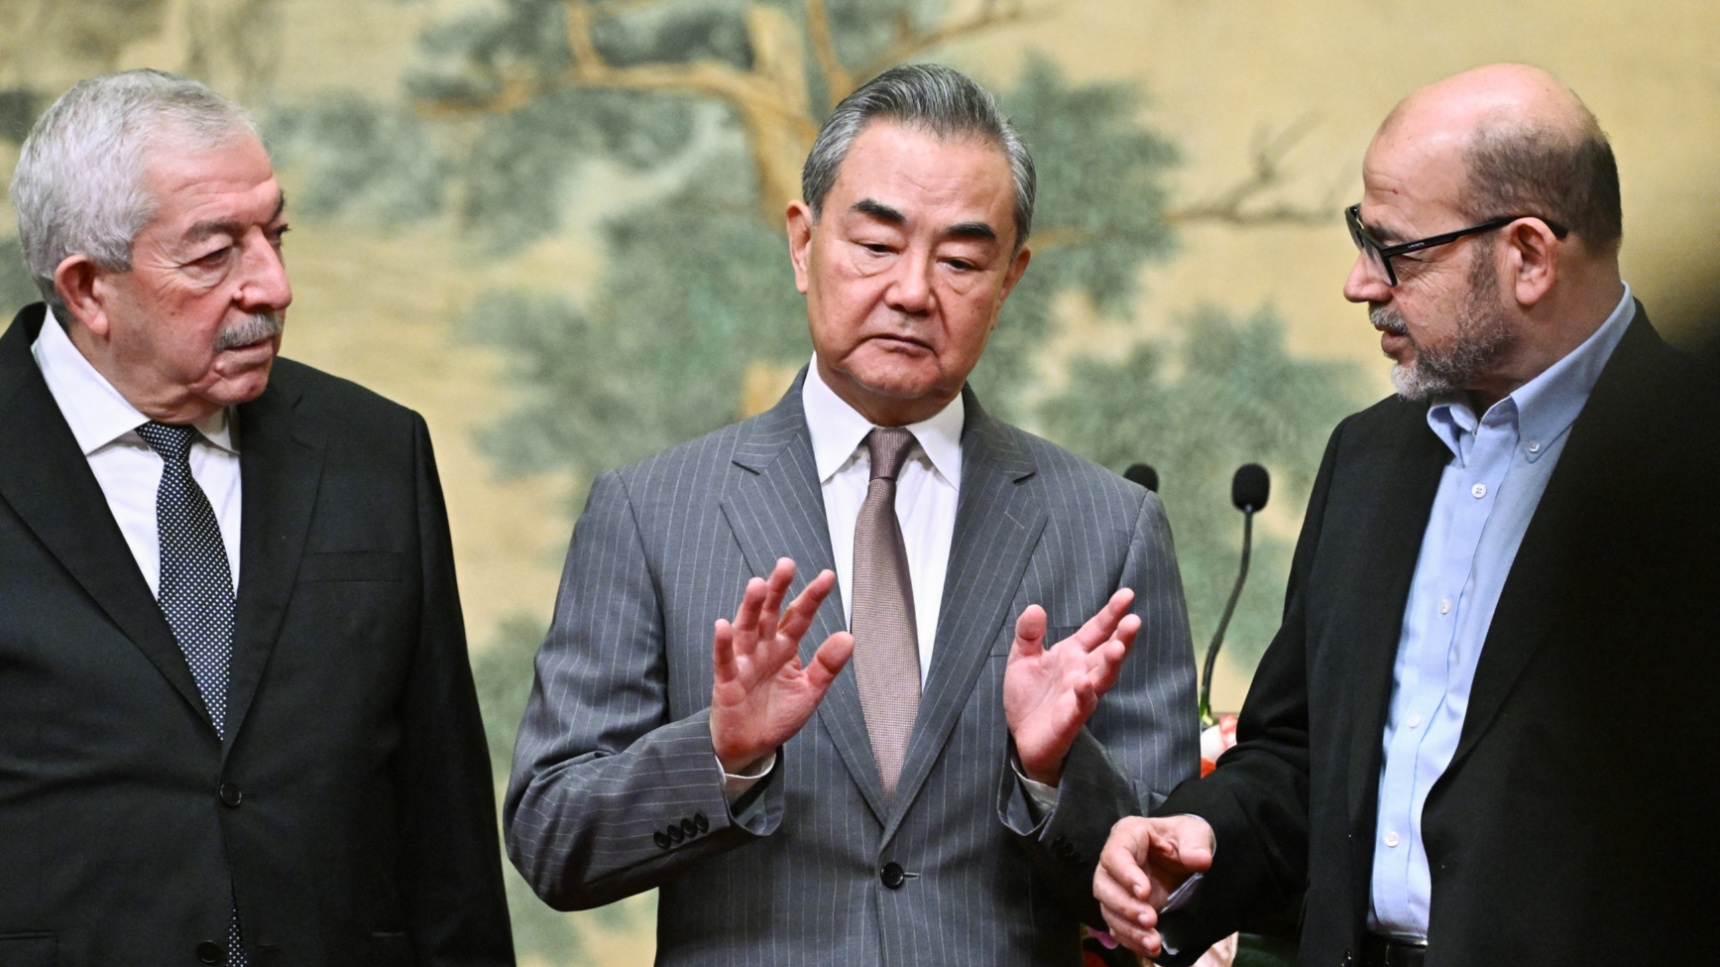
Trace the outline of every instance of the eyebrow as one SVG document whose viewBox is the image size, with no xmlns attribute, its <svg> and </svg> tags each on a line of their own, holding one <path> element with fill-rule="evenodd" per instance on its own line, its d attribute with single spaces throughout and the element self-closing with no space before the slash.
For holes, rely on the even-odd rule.
<svg viewBox="0 0 1720 967">
<path fill-rule="evenodd" d="M 236 238 L 244 233 L 244 224 L 233 220 L 212 220 L 197 222 L 188 229 L 184 237 L 184 243 L 195 244 L 221 233 Z M 272 223 L 282 216 L 286 203 L 285 191 L 281 191 L 278 196 L 277 205 L 267 221 Z"/>
<path fill-rule="evenodd" d="M 870 198 L 860 200 L 853 205 L 851 210 L 891 224 L 901 225 L 906 223 L 907 219 L 903 213 L 889 206 Z"/>
<path fill-rule="evenodd" d="M 942 237 L 994 241 L 999 237 L 995 228 L 985 222 L 972 221 L 958 223 L 949 227 L 941 233 Z M 863 199 L 853 205 L 851 210 L 893 225 L 901 225 L 907 223 L 907 216 L 892 207 L 872 199 Z"/>
</svg>

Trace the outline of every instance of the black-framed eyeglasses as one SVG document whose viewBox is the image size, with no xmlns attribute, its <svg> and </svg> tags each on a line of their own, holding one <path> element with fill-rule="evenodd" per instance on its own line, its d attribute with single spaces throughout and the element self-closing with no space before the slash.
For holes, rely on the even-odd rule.
<svg viewBox="0 0 1720 967">
<path fill-rule="evenodd" d="M 1390 287 L 1398 286 L 1398 279 L 1391 262 L 1393 257 L 1447 244 L 1468 236 L 1492 231 L 1523 218 L 1537 218 L 1543 221 L 1558 239 L 1564 239 L 1569 232 L 1566 227 L 1536 215 L 1517 215 L 1501 216 L 1467 228 L 1398 244 L 1386 245 L 1376 239 L 1360 221 L 1359 212 L 1360 205 L 1356 204 L 1345 209 L 1346 222 L 1353 241 L 1359 250 L 1368 254 L 1374 266 L 1382 271 Z"/>
</svg>

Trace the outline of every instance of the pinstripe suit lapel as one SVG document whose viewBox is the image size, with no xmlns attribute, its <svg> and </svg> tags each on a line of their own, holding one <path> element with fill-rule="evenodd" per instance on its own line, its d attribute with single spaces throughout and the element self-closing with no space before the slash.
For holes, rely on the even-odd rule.
<svg viewBox="0 0 1720 967">
<path fill-rule="evenodd" d="M 966 410 L 959 502 L 932 661 L 899 785 L 895 808 L 882 839 L 887 843 L 929 774 L 965 706 L 1001 627 L 1016 616 L 1008 613 L 1025 568 L 1045 526 L 1046 510 L 1023 483 L 1037 471 L 1029 456 L 981 408 L 971 390 L 963 390 Z"/>
<path fill-rule="evenodd" d="M 749 423 L 733 454 L 734 477 L 721 502 L 722 510 L 753 574 L 768 575 L 779 557 L 788 556 L 796 562 L 797 572 L 790 594 L 795 594 L 823 569 L 835 569 L 828 522 L 801 399 L 804 369 L 789 391 L 772 409 Z M 869 806 L 882 823 L 886 814 L 882 784 L 871 749 L 854 675 L 844 672 L 834 682 L 816 712 Z M 801 660 L 808 663 L 816 649 L 830 634 L 846 628 L 840 587 L 827 598 L 801 644 Z"/>
</svg>

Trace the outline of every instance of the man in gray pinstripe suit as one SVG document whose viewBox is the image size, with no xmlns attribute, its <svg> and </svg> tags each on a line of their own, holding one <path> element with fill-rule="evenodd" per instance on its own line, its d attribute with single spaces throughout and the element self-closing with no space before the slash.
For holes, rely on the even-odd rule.
<svg viewBox="0 0 1720 967">
<path fill-rule="evenodd" d="M 841 103 L 815 142 L 787 222 L 797 286 L 806 296 L 815 359 L 770 412 L 599 478 L 574 533 L 551 630 L 537 659 L 537 680 L 520 734 L 504 818 L 510 855 L 540 896 L 557 908 L 586 908 L 659 887 L 659 964 L 1078 964 L 1077 922 L 1100 923 L 1089 889 L 1097 853 L 1117 818 L 1152 808 L 1197 765 L 1192 656 L 1181 590 L 1164 512 L 1153 494 L 985 414 L 965 382 L 1027 261 L 1034 184 L 1031 158 L 988 94 L 953 70 L 913 66 L 887 71 Z M 880 492 L 894 509 L 880 524 L 865 509 Z M 906 641 L 892 658 L 883 641 Z"/>
</svg>

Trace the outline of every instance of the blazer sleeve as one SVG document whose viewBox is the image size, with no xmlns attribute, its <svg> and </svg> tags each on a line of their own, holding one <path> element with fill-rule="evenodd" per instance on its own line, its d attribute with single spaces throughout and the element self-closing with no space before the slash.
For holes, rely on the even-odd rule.
<svg viewBox="0 0 1720 967">
<path fill-rule="evenodd" d="M 1217 845 L 1212 866 L 1186 906 L 1162 919 L 1164 937 L 1182 953 L 1159 960 L 1168 967 L 1192 962 L 1213 943 L 1239 929 L 1281 924 L 1296 904 L 1307 880 L 1310 770 L 1305 587 L 1319 542 L 1331 483 L 1347 420 L 1331 436 L 1310 499 L 1292 562 L 1282 625 L 1258 666 L 1238 722 L 1238 744 L 1224 755 L 1212 775 L 1182 784 L 1165 802 L 1160 814 L 1192 814 L 1213 825 Z"/>
<path fill-rule="evenodd" d="M 1098 857 L 1113 825 L 1125 816 L 1152 813 L 1176 784 L 1198 773 L 1198 719 L 1191 638 L 1170 528 L 1159 499 L 1149 492 L 1139 506 L 1123 571 L 1105 596 L 1124 586 L 1136 590 L 1132 609 L 1143 625 L 1112 689 L 1104 697 L 1069 751 L 1054 809 L 1034 824 L 1025 793 L 1012 767 L 1006 767 L 999 797 L 999 816 L 1027 852 L 1040 873 L 1084 922 L 1104 927 L 1091 887 Z"/>
<path fill-rule="evenodd" d="M 678 721 L 670 721 L 667 648 L 662 604 L 623 478 L 612 470 L 597 479 L 572 537 L 550 629 L 536 660 L 536 678 L 518 737 L 503 819 L 509 856 L 538 895 L 556 909 L 587 909 L 659 886 L 695 861 L 768 835 L 780 825 L 784 799 L 776 768 L 730 807 L 709 732 L 708 707 Z"/>
<path fill-rule="evenodd" d="M 401 744 L 394 763 L 400 822 L 400 893 L 406 904 L 415 964 L 433 965 L 512 965 L 514 960 L 497 833 L 493 779 L 469 663 L 444 501 L 425 422 L 413 413 L 415 477 L 422 597 L 418 634 L 400 710 Z"/>
</svg>

